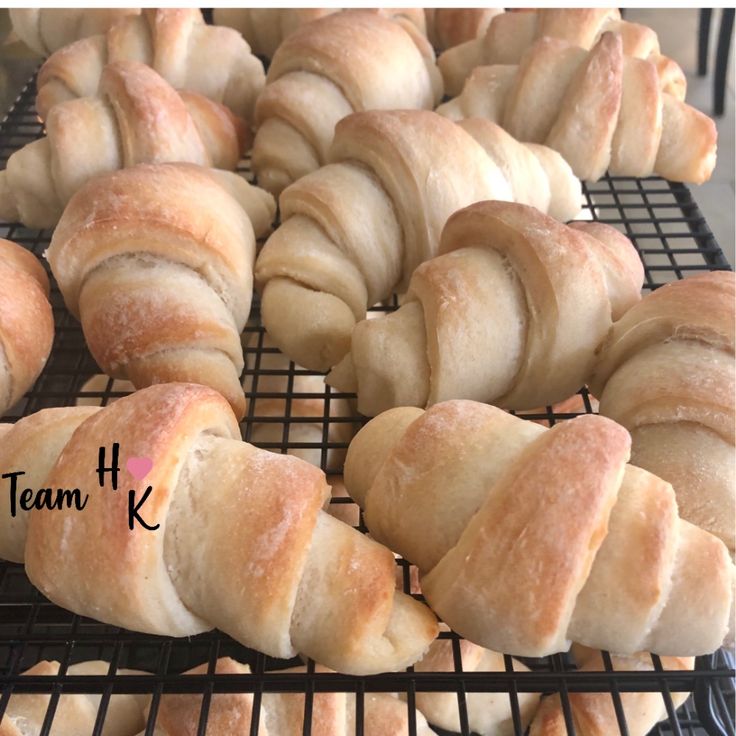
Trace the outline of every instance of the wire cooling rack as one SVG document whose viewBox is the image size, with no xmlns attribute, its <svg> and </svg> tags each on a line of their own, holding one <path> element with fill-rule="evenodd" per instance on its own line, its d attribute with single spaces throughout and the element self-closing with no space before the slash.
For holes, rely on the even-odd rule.
<svg viewBox="0 0 736 736">
<path fill-rule="evenodd" d="M 52 695 L 41 736 L 49 735 L 60 694 L 85 692 L 102 694 L 94 736 L 101 734 L 111 694 L 139 691 L 152 695 L 151 713 L 155 713 L 162 693 L 193 692 L 203 695 L 198 736 L 205 736 L 212 695 L 223 692 L 254 692 L 254 716 L 249 734 L 255 736 L 262 721 L 261 697 L 264 692 L 296 692 L 305 694 L 303 735 L 312 734 L 311 717 L 314 693 L 339 690 L 356 693 L 356 736 L 365 732 L 362 716 L 365 693 L 380 691 L 406 694 L 410 735 L 417 734 L 413 706 L 418 691 L 455 693 L 462 734 L 469 735 L 466 695 L 476 691 L 507 693 L 516 736 L 521 736 L 518 694 L 524 692 L 559 693 L 569 734 L 575 734 L 568 693 L 583 691 L 609 693 L 618 719 L 618 733 L 629 734 L 621 704 L 621 693 L 644 690 L 661 693 L 668 717 L 651 733 L 684 736 L 734 736 L 734 662 L 725 651 L 697 659 L 694 671 L 669 671 L 653 656 L 653 672 L 614 672 L 606 654 L 603 672 L 578 672 L 568 654 L 525 661 L 531 672 L 515 672 L 507 656 L 505 672 L 463 672 L 458 636 L 448 632 L 440 636 L 451 639 L 457 667 L 448 673 L 401 672 L 371 677 L 355 677 L 314 672 L 311 663 L 306 674 L 279 674 L 278 670 L 295 662 L 278 662 L 242 646 L 216 630 L 190 639 L 172 639 L 129 632 L 74 615 L 48 602 L 31 586 L 21 566 L 0 561 L 0 718 L 13 693 L 41 692 Z M 338 485 L 348 439 L 364 421 L 355 411 L 351 396 L 330 390 L 315 374 L 297 368 L 270 346 L 259 322 L 257 301 L 243 339 L 246 362 L 244 381 L 249 408 L 242 426 L 243 438 L 269 450 L 294 453 L 320 465 Z M 646 291 L 699 271 L 730 268 L 687 187 L 655 178 L 640 179 L 608 177 L 585 189 L 585 216 L 617 226 L 635 243 L 646 268 Z M 79 324 L 70 316 L 54 283 L 51 294 L 57 332 L 50 359 L 37 383 L 3 421 L 12 421 L 43 408 L 85 402 L 105 405 L 128 391 L 107 378 L 95 386 L 85 382 L 99 370 L 86 348 Z M 42 126 L 33 109 L 34 80 L 30 81 L 0 127 L 0 168 L 15 150 L 42 135 Z M 551 424 L 595 409 L 594 402 L 583 389 L 576 401 L 523 414 L 527 419 Z M 31 231 L 17 224 L 0 223 L 0 235 L 22 244 L 40 257 L 50 241 L 50 231 Z M 226 655 L 251 666 L 253 675 L 209 675 L 181 677 L 179 673 L 206 662 L 212 674 L 216 660 Z M 71 663 L 97 658 L 110 662 L 109 674 L 101 677 L 70 676 L 65 671 Z M 19 677 L 22 672 L 43 659 L 61 662 L 58 677 Z M 357 509 L 347 497 L 334 497 L 334 512 L 365 531 Z M 412 571 L 406 562 L 397 560 L 398 579 L 411 594 Z M 695 693 L 676 713 L 671 694 L 682 690 Z M 116 675 L 118 668 L 139 669 L 151 674 L 134 676 Z M 395 309 L 395 302 L 377 309 Z M 153 734 L 153 716 L 146 733 Z"/>
</svg>

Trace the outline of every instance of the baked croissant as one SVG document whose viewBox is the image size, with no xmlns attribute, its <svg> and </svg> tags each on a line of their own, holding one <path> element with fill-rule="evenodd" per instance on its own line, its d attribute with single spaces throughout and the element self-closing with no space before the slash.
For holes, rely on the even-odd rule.
<svg viewBox="0 0 736 736">
<path fill-rule="evenodd" d="M 523 146 L 488 121 L 465 121 L 461 127 L 429 111 L 358 112 L 339 122 L 329 156 L 332 163 L 292 184 L 280 197 L 281 224 L 262 249 L 256 265 L 256 280 L 262 293 L 261 318 L 271 338 L 283 353 L 310 370 L 324 371 L 337 364 L 350 348 L 350 337 L 356 322 L 365 317 L 366 308 L 405 288 L 412 271 L 421 263 L 436 255 L 442 228 L 451 213 L 473 202 L 488 199 L 512 200 L 530 203 L 565 220 L 575 215 L 580 209 L 580 185 L 559 155 L 543 146 Z"/>
<path fill-rule="evenodd" d="M 576 736 L 608 736 L 621 730 L 616 713 L 612 693 L 573 692 L 568 694 L 569 703 Z M 629 736 L 646 736 L 657 723 L 669 718 L 662 692 L 633 692 L 623 691 L 619 696 Z M 543 699 L 531 725 L 529 736 L 565 736 L 569 733 L 559 695 L 553 695 Z M 650 655 L 645 653 L 626 657 L 611 654 L 611 665 L 615 671 L 653 671 L 654 666 Z M 601 652 L 573 645 L 575 659 L 581 671 L 606 671 Z M 692 670 L 694 663 L 693 658 L 664 657 L 661 662 L 665 670 Z M 684 703 L 691 693 L 685 692 L 672 692 L 670 696 L 675 709 Z"/>
<path fill-rule="evenodd" d="M 224 169 L 235 169 L 248 142 L 247 126 L 226 108 L 198 94 L 186 92 L 178 93 L 150 67 L 135 61 L 122 61 L 108 65 L 102 73 L 97 97 L 82 98 L 62 103 L 52 108 L 46 121 L 47 137 L 31 142 L 10 156 L 6 170 L 0 173 L 0 218 L 6 221 L 20 221 L 31 228 L 49 228 L 55 226 L 71 196 L 93 176 L 142 163 L 181 161 Z"/>
<path fill-rule="evenodd" d="M 126 16 L 140 14 L 140 8 L 88 8 L 80 9 L 58 8 L 10 8 L 9 13 L 13 29 L 19 38 L 34 51 L 43 56 L 47 56 L 55 51 L 80 39 L 106 32 L 115 23 Z"/>
<path fill-rule="evenodd" d="M 537 40 L 545 36 L 555 38 L 589 50 L 600 38 L 604 32 L 613 32 L 621 35 L 624 55 L 652 61 L 659 71 L 661 89 L 684 101 L 686 90 L 686 78 L 680 67 L 673 60 L 661 55 L 657 33 L 649 27 L 621 19 L 620 12 L 617 8 L 545 8 L 527 12 L 513 12 L 494 15 L 484 35 L 447 51 L 438 60 L 448 95 L 459 95 L 465 81 L 475 67 L 498 64 L 519 64 L 526 50 Z"/>
<path fill-rule="evenodd" d="M 300 736 L 304 733 L 305 705 L 304 693 L 262 693 L 257 734 L 261 736 Z M 311 733 L 321 736 L 353 736 L 356 732 L 355 694 L 343 692 L 319 692 L 312 696 Z M 214 694 L 210 701 L 206 731 L 208 736 L 228 736 L 251 733 L 253 715 L 253 693 Z M 363 700 L 362 733 L 366 736 L 409 736 L 407 705 L 388 693 L 365 693 Z M 180 695 L 164 695 L 160 700 L 156 723 L 158 736 L 196 736 L 202 709 L 202 696 L 184 694 Z M 216 674 L 246 675 L 250 673 L 250 667 L 225 656 L 217 661 L 215 669 Z M 415 710 L 416 736 L 435 736 L 421 712 Z M 187 674 L 206 674 L 209 667 L 205 664 L 190 670 Z M 304 666 L 278 671 L 284 673 L 302 673 L 307 670 Z M 317 665 L 315 672 L 331 672 L 327 668 Z"/>
<path fill-rule="evenodd" d="M 2 467 L 5 472 L 32 469 L 36 461 L 51 467 L 42 484 L 50 488 L 78 488 L 87 494 L 85 508 L 25 511 L 27 531 L 23 550 L 28 577 L 52 602 L 74 612 L 135 631 L 171 636 L 188 636 L 217 627 L 245 645 L 277 658 L 289 658 L 300 652 L 337 670 L 353 674 L 365 674 L 404 668 L 420 658 L 438 632 L 435 618 L 426 607 L 395 589 L 393 555 L 385 548 L 321 511 L 330 493 L 322 472 L 301 460 L 258 449 L 241 441 L 238 424 L 226 401 L 212 389 L 196 384 L 165 384 L 138 391 L 104 408 L 80 407 L 65 410 L 86 416 L 69 437 L 63 426 L 65 444 L 57 442 L 48 427 L 62 410 L 45 410 L 19 421 L 1 440 L 18 444 L 23 452 Z M 109 475 L 101 489 L 97 470 L 99 447 L 108 447 L 108 462 L 113 443 L 120 443 L 119 492 L 113 492 Z M 149 470 L 140 481 L 131 473 L 131 459 L 147 459 Z M 140 516 L 129 530 L 129 488 Z M 4 540 L 12 519 L 5 508 L 0 516 Z M 31 466 L 17 466 L 27 456 Z"/>
<path fill-rule="evenodd" d="M 59 696 L 48 736 L 68 736 L 93 733 L 101 700 L 101 694 L 66 694 Z M 40 736 L 51 698 L 50 693 L 12 694 L 0 723 L 0 735 L 5 736 Z M 132 736 L 145 726 L 143 714 L 148 696 L 140 694 L 114 693 L 108 700 L 101 736 Z M 109 674 L 110 664 L 102 661 L 87 661 L 67 666 L 66 675 L 100 677 Z M 57 676 L 61 665 L 55 661 L 41 661 L 22 674 L 29 676 Z M 132 670 L 118 669 L 115 674 L 141 674 Z"/>
<path fill-rule="evenodd" d="M 40 374 L 50 354 L 54 335 L 54 322 L 52 310 L 49 300 L 49 283 L 45 270 L 36 257 L 24 248 L 0 237 L 0 415 L 14 405 L 31 386 Z"/>
<path fill-rule="evenodd" d="M 504 12 L 503 8 L 460 8 L 451 7 L 447 8 L 425 8 L 427 35 L 434 48 L 438 50 L 445 50 L 466 43 L 483 35 L 494 17 Z"/>
<path fill-rule="evenodd" d="M 645 272 L 634 246 L 614 228 L 600 223 L 574 223 L 569 227 L 529 206 L 506 202 L 478 202 L 452 215 L 443 229 L 438 256 L 418 266 L 412 275 L 406 298 L 398 310 L 379 319 L 362 321 L 354 327 L 350 351 L 328 376 L 327 383 L 341 391 L 358 393 L 358 410 L 369 417 L 395 406 L 426 406 L 450 399 L 474 399 L 513 409 L 530 409 L 566 399 L 583 385 L 592 371 L 598 347 L 607 335 L 613 322 L 638 302 Z"/>
<path fill-rule="evenodd" d="M 600 399 L 600 412 L 625 426 L 632 433 L 632 462 L 662 477 L 673 485 L 681 516 L 721 538 L 732 551 L 736 546 L 735 532 L 734 409 L 736 402 L 734 356 L 734 304 L 736 300 L 735 274 L 729 272 L 712 272 L 667 285 L 648 295 L 616 324 L 604 345 L 590 386 Z"/>
<path fill-rule="evenodd" d="M 333 13 L 339 12 L 340 8 L 309 8 L 303 7 L 281 8 L 254 8 L 215 8 L 213 14 L 215 24 L 233 27 L 242 34 L 256 55 L 272 58 L 277 49 L 286 37 L 305 24 Z M 405 17 L 423 33 L 425 32 L 425 22 L 424 13 L 421 8 L 388 8 L 370 10 L 389 17 L 398 16 Z"/>
<path fill-rule="evenodd" d="M 38 73 L 36 109 L 44 120 L 53 106 L 66 100 L 96 95 L 103 70 L 108 63 L 126 60 L 140 61 L 151 66 L 175 88 L 198 93 L 228 107 L 237 115 L 252 123 L 255 99 L 264 87 L 265 79 L 262 63 L 252 54 L 248 45 L 238 32 L 228 28 L 205 25 L 200 10 L 194 9 L 144 9 L 141 14 L 127 17 L 114 25 L 103 35 L 90 36 L 63 48 L 51 55 Z"/>
<path fill-rule="evenodd" d="M 524 54 L 518 65 L 498 65 L 477 67 L 468 79 L 460 96 L 439 107 L 438 112 L 453 119 L 475 116 L 485 117 L 499 123 L 518 140 L 544 143 L 562 154 L 579 178 L 594 182 L 607 171 L 615 175 L 642 177 L 655 174 L 674 181 L 701 183 L 709 178 L 715 165 L 717 133 L 715 123 L 705 115 L 661 88 L 656 65 L 649 61 L 624 55 L 621 36 L 606 31 L 589 52 L 560 39 L 545 37 L 535 42 Z"/>
<path fill-rule="evenodd" d="M 385 412 L 367 424 L 352 440 L 346 463 L 345 486 L 362 508 L 370 535 L 419 567 L 422 590 L 429 605 L 454 631 L 484 647 L 517 655 L 542 656 L 568 649 L 570 641 L 625 654 L 641 651 L 686 657 L 715 651 L 728 632 L 735 569 L 725 545 L 718 538 L 680 518 L 671 485 L 628 462 L 631 439 L 625 429 L 606 418 L 589 414 L 545 428 L 487 405 L 468 401 L 448 401 L 424 410 L 404 407 Z"/>
<path fill-rule="evenodd" d="M 71 199 L 55 230 L 47 256 L 69 311 L 81 321 L 89 349 L 101 369 L 112 377 L 129 379 L 137 388 L 176 380 L 201 382 L 222 392 L 240 418 L 245 412 L 245 400 L 239 378 L 244 366 L 240 335 L 248 318 L 251 302 L 255 238 L 268 230 L 276 209 L 272 196 L 233 173 L 201 168 L 190 164 L 141 165 L 97 177 L 79 189 Z"/>
<path fill-rule="evenodd" d="M 488 692 L 466 692 L 465 700 L 468 725 L 471 732 L 480 736 L 511 736 L 514 732 L 513 718 L 508 693 Z M 462 732 L 457 692 L 430 692 L 418 691 L 415 696 L 416 707 L 424 714 L 430 724 L 457 733 Z M 467 640 L 458 641 L 462 672 L 506 672 L 504 655 L 478 646 Z M 414 667 L 414 672 L 456 672 L 458 668 L 455 660 L 452 641 L 448 639 L 437 639 L 432 644 L 427 653 Z M 525 692 L 517 694 L 522 731 L 524 731 L 536 711 L 540 697 L 538 693 Z M 528 668 L 518 660 L 512 660 L 514 672 L 528 672 Z"/>
<path fill-rule="evenodd" d="M 375 12 L 354 10 L 332 14 L 302 26 L 289 35 L 276 52 L 268 71 L 267 84 L 256 105 L 257 132 L 252 153 L 252 166 L 260 186 L 277 194 L 294 181 L 325 164 L 336 123 L 354 111 L 403 108 L 433 108 L 442 97 L 442 84 L 431 47 L 420 31 L 403 17 L 392 21 Z"/>
</svg>

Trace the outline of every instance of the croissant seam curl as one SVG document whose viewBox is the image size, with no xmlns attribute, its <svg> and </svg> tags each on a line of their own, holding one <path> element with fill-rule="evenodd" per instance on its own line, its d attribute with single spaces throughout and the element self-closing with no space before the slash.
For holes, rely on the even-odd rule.
<svg viewBox="0 0 736 736">
<path fill-rule="evenodd" d="M 80 320 L 89 349 L 102 370 L 112 377 L 130 380 L 137 388 L 172 381 L 199 382 L 218 390 L 229 401 L 239 418 L 245 414 L 245 399 L 239 378 L 244 366 L 240 335 L 248 319 L 251 303 L 255 238 L 268 231 L 276 210 L 273 198 L 234 173 L 202 168 L 189 164 L 141 165 L 97 177 L 82 187 L 71 199 L 53 235 L 47 256 L 68 310 Z"/>
<path fill-rule="evenodd" d="M 108 65 L 102 73 L 97 97 L 83 98 L 61 103 L 52 108 L 46 120 L 46 137 L 28 144 L 11 155 L 5 171 L 0 172 L 0 218 L 7 221 L 20 221 L 32 228 L 50 228 L 56 225 L 71 195 L 94 176 L 141 163 L 185 162 L 223 169 L 235 169 L 248 142 L 247 125 L 226 108 L 198 94 L 187 92 L 178 93 L 150 67 L 135 61 L 120 61 Z"/>
<path fill-rule="evenodd" d="M 358 393 L 358 410 L 369 417 L 396 406 L 426 406 L 450 399 L 474 399 L 517 410 L 551 405 L 574 394 L 592 373 L 598 349 L 616 320 L 638 301 L 645 271 L 633 244 L 615 229 L 600 223 L 574 223 L 567 227 L 527 205 L 495 201 L 475 203 L 451 216 L 443 230 L 439 250 L 442 254 L 416 267 L 399 311 L 356 324 L 351 337 L 351 350 L 327 377 L 327 383 L 341 391 Z"/>
<path fill-rule="evenodd" d="M 734 304 L 736 300 L 735 276 L 732 272 L 719 271 L 693 277 L 667 285 L 648 295 L 616 324 L 602 347 L 590 387 L 600 399 L 600 412 L 625 426 L 632 433 L 632 462 L 660 476 L 673 485 L 682 517 L 721 538 L 732 552 L 736 546 L 734 523 L 736 504 L 734 500 L 734 407 L 736 403 L 734 355 Z"/>
<path fill-rule="evenodd" d="M 349 449 L 345 471 L 345 487 L 362 508 L 370 535 L 419 567 L 423 594 L 434 611 L 455 631 L 482 646 L 512 654 L 539 657 L 566 650 L 571 642 L 625 654 L 643 651 L 675 656 L 694 656 L 715 651 L 722 643 L 729 629 L 735 567 L 722 540 L 679 518 L 673 488 L 660 478 L 627 463 L 631 440 L 626 430 L 605 417 L 586 415 L 545 428 L 475 401 L 448 401 L 424 410 L 403 407 L 391 410 L 370 421 L 356 436 Z"/>
<path fill-rule="evenodd" d="M 269 68 L 266 86 L 256 105 L 256 121 L 258 128 L 252 152 L 252 166 L 260 185 L 276 195 L 294 181 L 325 164 L 336 123 L 354 111 L 385 109 L 432 109 L 442 98 L 442 86 L 431 46 L 415 25 L 402 18 L 391 20 L 378 13 L 362 10 L 351 10 L 331 14 L 299 27 L 286 38 L 276 52 Z"/>
<path fill-rule="evenodd" d="M 42 119 L 46 119 L 51 108 L 61 102 L 80 97 L 96 96 L 103 69 L 109 62 L 139 60 L 153 68 L 176 89 L 198 93 L 231 109 L 233 113 L 252 124 L 255 102 L 265 83 L 263 65 L 252 53 L 247 43 L 237 31 L 220 26 L 206 25 L 199 9 L 147 8 L 139 15 L 128 16 L 116 23 L 103 35 L 93 35 L 66 46 L 52 54 L 41 68 L 38 74 L 36 108 Z"/>
<path fill-rule="evenodd" d="M 4 413 L 19 400 L 39 376 L 50 354 L 54 335 L 54 320 L 49 298 L 49 282 L 44 268 L 34 255 L 24 248 L 10 241 L 0 238 L 0 414 Z"/>
<path fill-rule="evenodd" d="M 171 636 L 190 636 L 217 627 L 244 645 L 278 658 L 291 658 L 298 652 L 350 675 L 402 669 L 418 660 L 438 633 L 436 619 L 425 606 L 395 589 L 395 560 L 390 551 L 322 511 L 330 490 L 321 471 L 298 459 L 261 450 L 241 441 L 237 420 L 221 394 L 196 384 L 165 384 L 143 389 L 102 409 L 91 407 L 43 410 L 16 423 L 0 440 L 2 466 L 22 469 L 46 488 L 81 488 L 89 495 L 84 509 L 36 510 L 13 517 L 8 512 L 8 494 L 0 495 L 3 556 L 24 560 L 29 579 L 53 602 L 73 612 L 134 631 Z M 122 466 L 128 457 L 149 457 L 152 470 L 140 481 L 123 469 L 119 492 L 113 494 L 109 483 L 100 490 L 96 468 L 99 446 L 111 447 L 119 442 Z M 147 486 L 153 489 L 140 514 L 155 531 L 128 527 L 128 488 L 141 500 Z"/>
<path fill-rule="evenodd" d="M 562 9 L 538 9 L 532 12 L 511 12 L 492 19 L 483 37 L 472 40 L 439 56 L 438 63 L 443 75 L 447 95 L 456 96 L 461 92 L 464 83 L 475 67 L 498 64 L 519 64 L 525 51 L 538 39 L 546 35 L 589 50 L 607 30 L 621 35 L 624 53 L 628 56 L 649 60 L 657 66 L 662 89 L 681 100 L 685 98 L 686 78 L 681 69 L 673 60 L 661 55 L 657 35 L 650 27 L 620 19 L 620 11 L 615 8 L 566 8 Z"/>
<path fill-rule="evenodd" d="M 338 123 L 329 156 L 330 163 L 289 186 L 280 196 L 281 225 L 263 247 L 256 264 L 256 281 L 262 296 L 262 321 L 273 342 L 291 359 L 311 370 L 326 371 L 340 361 L 350 348 L 350 337 L 356 322 L 364 318 L 368 307 L 403 289 L 416 266 L 436 255 L 443 226 L 453 212 L 473 202 L 486 199 L 515 200 L 530 204 L 566 220 L 580 211 L 580 185 L 560 155 L 544 146 L 523 146 L 487 120 L 469 120 L 457 125 L 430 111 L 406 111 L 376 111 L 352 114 Z"/>
<path fill-rule="evenodd" d="M 460 96 L 438 107 L 438 112 L 455 120 L 479 115 L 499 123 L 518 140 L 545 144 L 562 154 L 578 178 L 596 182 L 607 170 L 614 175 L 645 177 L 655 174 L 670 180 L 700 184 L 710 179 L 716 160 L 717 130 L 714 121 L 677 97 L 662 89 L 656 65 L 649 61 L 624 55 L 621 37 L 606 31 L 589 51 L 556 38 L 544 37 L 534 43 L 524 54 L 519 63 L 477 67 L 467 80 Z"/>
</svg>

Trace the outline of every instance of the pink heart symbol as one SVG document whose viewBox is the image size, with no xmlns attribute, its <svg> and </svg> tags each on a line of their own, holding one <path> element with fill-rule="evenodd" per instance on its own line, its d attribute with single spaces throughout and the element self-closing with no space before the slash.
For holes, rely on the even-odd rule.
<svg viewBox="0 0 736 736">
<path fill-rule="evenodd" d="M 135 479 L 140 480 L 146 477 L 153 467 L 153 461 L 147 457 L 129 457 L 126 462 L 126 468 Z"/>
</svg>

